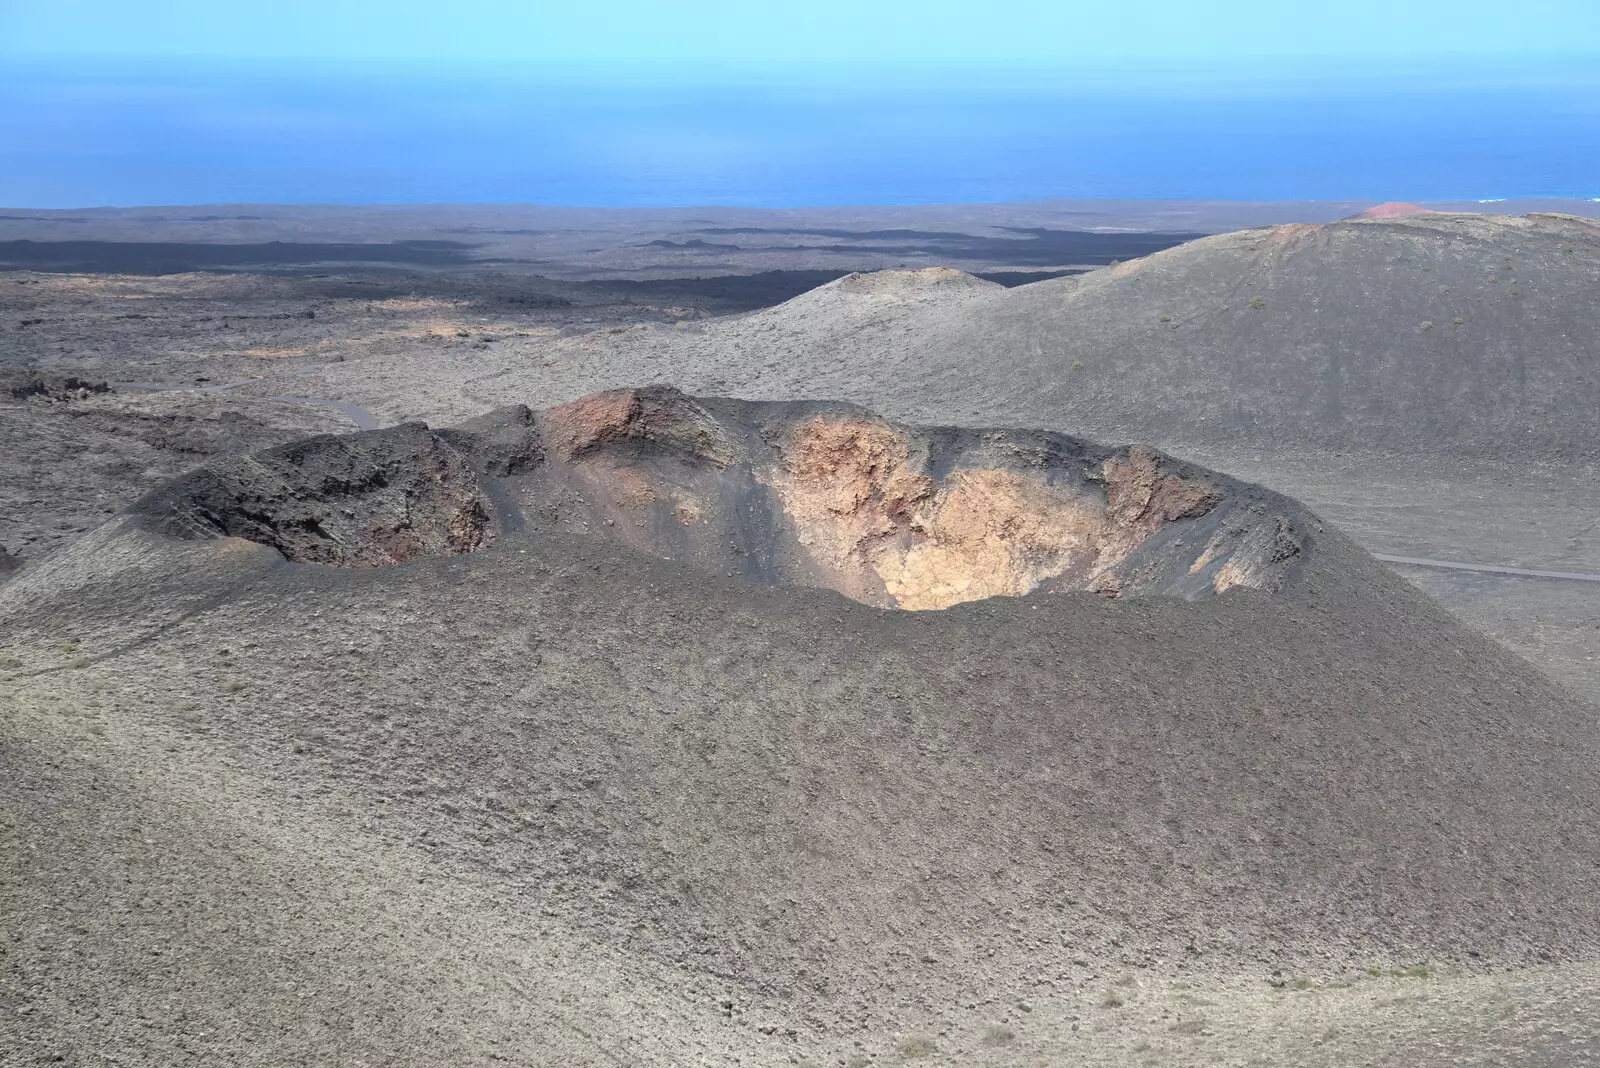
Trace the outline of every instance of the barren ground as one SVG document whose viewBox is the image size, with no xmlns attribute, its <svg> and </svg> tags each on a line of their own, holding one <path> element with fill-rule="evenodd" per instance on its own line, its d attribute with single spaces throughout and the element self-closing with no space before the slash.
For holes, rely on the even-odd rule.
<svg viewBox="0 0 1600 1068">
<path fill-rule="evenodd" d="M 567 685 L 621 685 L 578 646 L 505 647 L 479 617 L 424 619 L 425 593 L 467 580 L 440 567 L 401 614 L 330 587 L 213 613 L 112 656 L 75 631 L 94 601 L 61 612 L 54 670 L 25 681 L 0 666 L 0 845 L 5 941 L 0 944 L 0 1045 L 23 1064 L 311 1063 L 1177 1065 L 1579 1065 L 1600 1062 L 1600 973 L 1591 956 L 1521 959 L 1499 971 L 1422 952 L 1287 954 L 1284 962 L 1181 972 L 1137 952 L 1050 955 L 1060 968 L 1028 972 L 1029 945 L 1003 946 L 992 989 L 941 1002 L 918 977 L 936 966 L 909 957 L 854 1007 L 828 1002 L 826 1026 L 805 1002 L 642 946 L 660 931 L 618 940 L 573 904 L 592 892 L 629 896 L 625 884 L 521 883 L 484 861 L 523 848 L 493 806 L 516 790 L 475 772 L 505 723 L 485 713 L 485 685 L 516 675 L 529 651 Z M 412 416 L 448 424 L 508 401 L 544 406 L 648 377 L 707 392 L 753 393 L 750 380 L 804 374 L 747 339 L 745 377 L 729 375 L 726 352 L 702 366 L 614 356 L 641 323 L 691 334 L 707 319 L 768 306 L 851 266 L 896 266 L 904 253 L 804 250 L 758 264 L 813 269 L 743 281 L 673 279 L 731 251 L 628 247 L 626 261 L 586 252 L 555 282 L 517 271 L 330 266 L 251 273 L 122 274 L 19 270 L 0 274 L 0 370 L 24 368 L 184 390 L 0 399 L 0 545 L 30 572 L 157 483 L 207 461 L 356 424 L 315 400 L 344 400 L 388 425 Z M 1427 450 L 1188 442 L 1183 455 L 1297 497 L 1373 552 L 1600 573 L 1597 473 L 1590 458 L 1430 455 Z M 1407 580 L 1586 700 L 1600 700 L 1600 585 L 1402 568 Z M 870 404 L 884 393 L 864 364 L 821 383 Z M 603 802 L 575 775 L 553 813 L 577 820 Z M 640 617 L 620 600 L 597 631 L 624 663 L 620 634 Z M 502 696 L 524 718 L 542 715 L 554 685 Z M 990 248 L 954 266 L 1079 268 L 1093 263 L 1006 262 Z M 925 223 L 801 219 L 801 228 L 925 228 Z M 1304 786 L 1308 808 L 1345 795 L 1333 778 Z M 437 743 L 460 760 L 430 772 L 413 747 Z M 642 653 L 631 669 L 635 686 L 668 685 Z M 856 974 L 863 960 L 848 947 L 819 971 Z M 454 712 L 434 727 L 417 714 L 418 695 Z M 542 862 L 582 873 L 596 863 L 581 851 Z M 675 219 L 649 239 L 691 241 L 694 227 Z M 506 618 L 526 606 L 480 576 Z M 383 239 L 378 230 L 314 233 L 314 241 Z M 675 680 L 683 686 L 722 687 L 715 672 Z M 591 278 L 628 270 L 648 288 Z M 966 396 L 949 398 L 951 421 L 968 417 Z M 1412 640 L 1398 623 L 1384 649 Z M 827 643 L 799 626 L 794 644 Z"/>
</svg>

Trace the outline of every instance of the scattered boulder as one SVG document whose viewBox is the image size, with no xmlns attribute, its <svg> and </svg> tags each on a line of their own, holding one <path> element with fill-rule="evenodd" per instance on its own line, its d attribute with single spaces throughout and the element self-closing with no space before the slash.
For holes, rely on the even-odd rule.
<svg viewBox="0 0 1600 1068">
<path fill-rule="evenodd" d="M 92 395 L 113 392 L 112 388 L 106 381 L 86 378 L 72 374 L 53 374 L 35 371 L 21 371 L 0 375 L 0 391 L 15 400 L 27 400 L 38 396 L 60 402 L 85 399 Z"/>
</svg>

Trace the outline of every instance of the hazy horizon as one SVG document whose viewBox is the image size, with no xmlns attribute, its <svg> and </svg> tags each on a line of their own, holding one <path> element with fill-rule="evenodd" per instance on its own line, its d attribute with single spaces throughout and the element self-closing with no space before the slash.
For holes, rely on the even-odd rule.
<svg viewBox="0 0 1600 1068">
<path fill-rule="evenodd" d="M 1153 0 L 1112 11 L 1028 2 L 977 18 L 961 5 L 888 0 L 865 9 L 827 0 L 797 14 L 710 2 L 671 7 L 634 0 L 603 11 L 494 0 L 463 0 L 444 15 L 425 4 L 286 1 L 264 17 L 197 0 L 159 0 L 134 10 L 102 0 L 70 0 L 28 9 L 0 0 L 0 205 L 38 208 L 223 203 L 525 203 L 588 207 L 905 205 L 1070 199 L 1453 200 L 1600 196 L 1600 9 L 1571 0 L 1529 0 L 1511 17 L 1488 3 L 1391 5 L 1355 0 L 1316 13 L 1261 1 L 1203 5 Z"/>
<path fill-rule="evenodd" d="M 1600 155 L 1594 74 L 1503 81 L 1477 89 L 1388 80 L 1207 82 L 1204 92 L 1140 81 L 1132 88 L 1071 78 L 941 79 L 930 69 L 902 79 L 798 85 L 780 79 L 631 84 L 589 67 L 582 78 L 396 67 L 344 70 L 321 64 L 220 69 L 211 64 L 78 63 L 52 67 L 15 64 L 0 79 L 0 101 L 11 133 L 0 180 L 0 204 L 50 208 L 216 203 L 529 203 L 595 207 L 712 205 L 761 207 L 989 202 L 1079 198 L 1279 200 L 1457 200 L 1600 195 L 1591 162 Z"/>
</svg>

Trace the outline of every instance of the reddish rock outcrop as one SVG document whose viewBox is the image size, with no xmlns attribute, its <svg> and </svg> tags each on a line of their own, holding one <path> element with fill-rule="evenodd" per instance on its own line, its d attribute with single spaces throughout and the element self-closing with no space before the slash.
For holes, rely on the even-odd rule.
<svg viewBox="0 0 1600 1068">
<path fill-rule="evenodd" d="M 1350 216 L 1349 219 L 1386 219 L 1410 216 L 1442 213 L 1408 202 L 1386 202 Z"/>
<path fill-rule="evenodd" d="M 541 419 L 548 445 L 555 454 L 571 462 L 592 451 L 626 441 L 646 442 L 691 455 L 725 468 L 733 459 L 730 443 L 714 420 L 690 399 L 675 391 L 658 390 L 618 390 L 593 395 L 547 410 Z"/>
</svg>

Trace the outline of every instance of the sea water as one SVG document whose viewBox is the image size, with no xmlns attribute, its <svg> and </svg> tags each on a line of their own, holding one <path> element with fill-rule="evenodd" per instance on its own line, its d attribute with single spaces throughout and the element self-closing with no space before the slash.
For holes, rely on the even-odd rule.
<svg viewBox="0 0 1600 1068">
<path fill-rule="evenodd" d="M 79 60 L 0 60 L 0 205 L 36 207 L 227 203 L 534 203 L 595 206 L 913 204 L 1093 197 L 1275 200 L 1352 198 L 1428 200 L 1600 195 L 1600 73 L 1579 65 L 1525 66 L 1516 70 L 1328 70 L 1287 67 L 1233 71 L 1059 70 L 1052 71 L 804 69 L 777 71 L 611 68 L 322 65 L 188 61 L 136 66 Z"/>
</svg>

